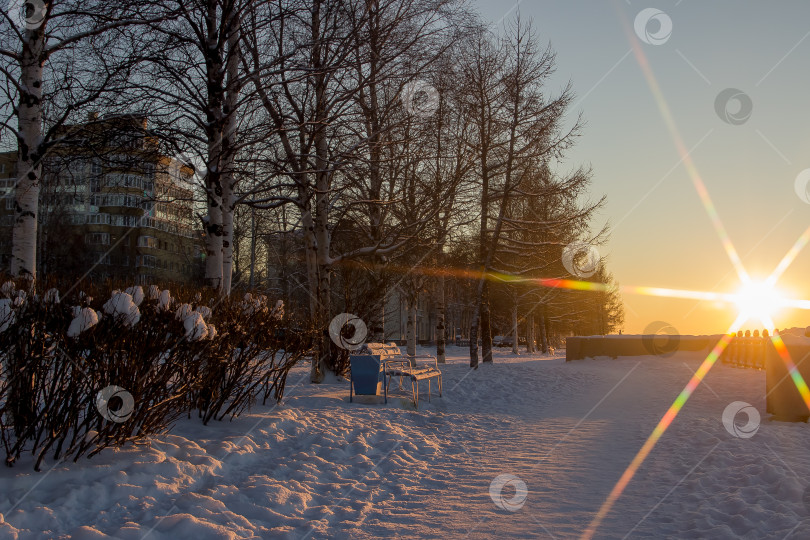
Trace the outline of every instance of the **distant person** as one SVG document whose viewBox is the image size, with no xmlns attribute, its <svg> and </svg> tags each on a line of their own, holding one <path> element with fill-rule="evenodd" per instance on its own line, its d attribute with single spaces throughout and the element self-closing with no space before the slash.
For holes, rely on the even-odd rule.
<svg viewBox="0 0 810 540">
<path fill-rule="evenodd" d="M 740 329 L 737 333 L 737 337 L 743 337 L 743 331 L 741 330 Z"/>
<path fill-rule="evenodd" d="M 779 335 L 779 331 L 778 328 L 775 328 L 773 332 L 774 337 L 775 336 Z"/>
<path fill-rule="evenodd" d="M 755 329 L 753 333 L 753 337 L 759 337 L 759 330 L 757 329 Z"/>
<path fill-rule="evenodd" d="M 744 337 L 751 337 L 751 332 L 750 330 L 746 330 L 744 335 L 746 336 Z"/>
<path fill-rule="evenodd" d="M 768 338 L 769 336 L 769 331 L 766 329 L 764 329 L 762 333 L 762 335 L 764 338 Z M 776 330 L 773 331 L 776 333 Z"/>
</svg>

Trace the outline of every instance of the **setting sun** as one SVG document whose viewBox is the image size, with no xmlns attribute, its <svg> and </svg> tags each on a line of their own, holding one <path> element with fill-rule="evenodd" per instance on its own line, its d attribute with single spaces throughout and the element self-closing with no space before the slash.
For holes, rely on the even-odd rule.
<svg viewBox="0 0 810 540">
<path fill-rule="evenodd" d="M 780 308 L 784 306 L 785 299 L 773 286 L 763 282 L 752 282 L 743 286 L 735 295 L 735 302 L 737 305 L 741 316 L 743 316 L 747 319 L 756 319 L 761 321 L 769 327 L 773 327 L 772 317 Z"/>
</svg>

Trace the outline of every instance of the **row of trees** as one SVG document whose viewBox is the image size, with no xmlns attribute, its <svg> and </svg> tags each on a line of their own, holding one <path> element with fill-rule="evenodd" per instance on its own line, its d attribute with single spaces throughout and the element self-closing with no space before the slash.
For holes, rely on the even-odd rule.
<svg viewBox="0 0 810 540">
<path fill-rule="evenodd" d="M 506 295 L 548 304 L 555 296 L 532 282 L 534 278 L 568 276 L 561 262 L 562 247 L 579 238 L 598 244 L 606 234 L 588 227 L 603 201 L 587 202 L 590 170 L 566 167 L 561 161 L 583 127 L 567 115 L 573 95 L 569 85 L 556 94 L 547 88 L 555 67 L 552 49 L 540 47 L 532 25 L 517 18 L 495 34 L 458 0 L 125 0 L 114 3 L 72 0 L 27 1 L 24 13 L 5 13 L 0 40 L 1 73 L 8 102 L 1 106 L 3 139 L 14 135 L 19 155 L 11 274 L 36 276 L 36 228 L 43 159 L 71 136 L 61 128 L 92 110 L 145 114 L 162 151 L 196 164 L 205 211 L 200 213 L 206 252 L 205 281 L 227 295 L 234 286 L 235 251 L 249 258 L 255 271 L 257 235 L 283 260 L 299 259 L 309 319 L 324 330 L 338 307 L 354 306 L 380 340 L 388 290 L 396 289 L 407 301 L 412 335 L 418 294 L 435 283 L 439 299 L 439 354 L 443 355 L 445 279 L 454 267 L 472 284 L 471 366 L 479 365 L 478 336 L 482 337 L 483 361 L 491 361 L 491 301 L 494 276 L 512 276 Z M 338 363 L 325 330 L 313 356 L 312 381 L 318 381 Z M 601 329 L 620 325 L 620 310 L 604 308 L 613 314 Z M 592 279 L 611 282 L 603 270 Z"/>
</svg>

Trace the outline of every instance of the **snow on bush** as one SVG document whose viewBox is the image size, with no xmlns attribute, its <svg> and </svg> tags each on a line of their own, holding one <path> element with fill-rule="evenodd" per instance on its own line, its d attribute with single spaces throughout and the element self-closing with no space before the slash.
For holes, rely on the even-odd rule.
<svg viewBox="0 0 810 540">
<path fill-rule="evenodd" d="M 258 295 L 254 297 L 251 293 L 246 293 L 242 302 L 243 314 L 247 316 L 251 316 L 255 314 L 266 313 L 269 311 L 271 318 L 282 319 L 284 312 L 284 304 L 282 300 L 278 300 L 272 309 L 268 309 L 268 298 L 264 295 Z"/>
<path fill-rule="evenodd" d="M 175 318 L 183 322 L 186 333 L 184 334 L 189 341 L 195 341 L 207 338 L 212 339 L 217 335 L 216 329 L 213 325 L 209 325 L 204 321 L 212 316 L 212 310 L 206 306 L 199 306 L 193 310 L 191 304 L 183 303 L 177 309 L 175 313 Z M 164 291 L 166 299 L 166 306 L 168 309 L 168 302 L 170 301 L 169 290 Z"/>
<path fill-rule="evenodd" d="M 176 418 L 197 409 L 203 422 L 238 416 L 258 400 L 281 400 L 289 370 L 306 352 L 306 347 L 290 347 L 290 329 L 283 327 L 283 303 L 270 302 L 274 316 L 268 316 L 268 300 L 262 296 L 224 299 L 212 298 L 213 304 L 200 305 L 205 295 L 192 290 L 187 293 L 191 303 L 174 302 L 169 291 L 138 286 L 112 291 L 91 285 L 73 301 L 60 303 L 58 289 L 29 295 L 0 278 L 0 287 L 9 297 L 0 296 L 0 357 L 0 458 L 4 450 L 6 465 L 13 465 L 25 452 L 36 457 L 34 468 L 40 470 L 44 459 L 91 456 L 110 446 L 117 446 L 165 431 Z M 124 424 L 99 421 L 92 394 L 85 391 L 88 384 L 100 389 L 113 382 L 138 397 L 132 418 Z M 65 374 L 58 385 L 41 373 Z M 22 401 L 3 400 L 2 396 L 22 396 Z M 67 290 L 73 283 L 59 283 L 60 290 Z M 186 336 L 183 344 L 176 343 L 179 336 Z M 30 350 L 43 351 L 32 358 Z M 4 378 L 5 373 L 24 374 Z"/>
<path fill-rule="evenodd" d="M 197 312 L 206 320 L 210 319 L 212 312 L 212 311 L 209 307 L 205 306 L 199 306 L 194 310 Z"/>
<path fill-rule="evenodd" d="M 111 299 L 106 302 L 103 307 L 105 313 L 114 317 L 120 317 L 126 326 L 134 326 L 140 319 L 140 312 L 138 308 L 135 304 L 131 295 L 117 291 L 114 291 Z"/>
<path fill-rule="evenodd" d="M 199 312 L 194 311 L 184 319 L 183 323 L 186 331 L 186 338 L 190 341 L 202 340 L 208 336 L 208 328 L 202 316 Z"/>
<path fill-rule="evenodd" d="M 26 292 L 22 290 L 18 290 L 14 299 L 14 306 L 17 307 L 22 306 L 25 302 L 27 296 Z"/>
<path fill-rule="evenodd" d="M 175 316 L 176 320 L 183 321 L 190 316 L 193 311 L 190 304 L 184 303 L 179 306 L 176 311 Z"/>
<path fill-rule="evenodd" d="M 13 309 L 11 300 L 7 299 L 0 299 L 0 333 L 4 332 L 15 323 L 16 318 Z"/>
<path fill-rule="evenodd" d="M 98 323 L 99 319 L 97 312 L 91 308 L 87 307 L 84 308 L 74 307 L 74 318 L 71 323 L 67 332 L 68 337 L 74 338 L 79 336 L 80 334 Z M 78 310 L 78 314 L 76 314 L 76 310 Z"/>
<path fill-rule="evenodd" d="M 15 284 L 11 281 L 6 281 L 0 288 L 0 292 L 7 297 L 11 298 L 16 290 Z"/>
<path fill-rule="evenodd" d="M 147 296 L 149 300 L 157 300 L 160 294 L 160 290 L 157 286 L 153 284 L 154 285 L 150 285 L 148 291 Z"/>
<path fill-rule="evenodd" d="M 157 304 L 158 311 L 167 311 L 170 309 L 170 305 L 172 300 L 169 290 L 162 290 L 157 298 L 158 302 L 158 306 Z"/>
<path fill-rule="evenodd" d="M 255 297 L 250 293 L 246 293 L 242 304 L 243 308 L 243 313 L 247 316 L 251 316 L 255 314 L 267 312 L 267 297 L 263 295 L 259 295 Z"/>
<path fill-rule="evenodd" d="M 58 289 L 52 288 L 45 292 L 44 299 L 45 304 L 60 304 L 60 295 Z"/>
<path fill-rule="evenodd" d="M 142 286 L 133 286 L 126 289 L 125 292 L 131 296 L 135 305 L 140 306 L 143 301 L 144 297 L 144 292 Z"/>
<path fill-rule="evenodd" d="M 278 320 L 282 320 L 284 313 L 284 304 L 283 300 L 278 300 L 275 305 L 271 312 L 271 317 L 272 317 Z"/>
</svg>

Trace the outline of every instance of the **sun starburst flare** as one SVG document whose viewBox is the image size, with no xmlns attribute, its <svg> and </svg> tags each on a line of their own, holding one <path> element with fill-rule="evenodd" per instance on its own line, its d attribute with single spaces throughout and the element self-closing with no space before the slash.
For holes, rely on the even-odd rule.
<svg viewBox="0 0 810 540">
<path fill-rule="evenodd" d="M 580 538 L 587 540 L 593 538 L 602 522 L 667 429 L 726 348 L 731 342 L 735 333 L 749 320 L 758 320 L 767 328 L 774 329 L 773 315 L 782 308 L 791 307 L 810 310 L 810 301 L 788 298 L 775 288 L 778 280 L 810 241 L 810 227 L 804 231 L 768 278 L 761 282 L 753 281 L 744 266 L 711 199 L 708 190 L 684 144 L 672 113 L 644 52 L 623 15 L 622 21 L 633 48 L 636 58 L 659 108 L 661 115 L 701 202 L 708 215 L 724 249 L 741 282 L 741 287 L 736 294 L 729 295 L 706 293 L 704 298 L 699 298 L 697 293 L 692 297 L 699 299 L 731 300 L 736 306 L 739 315 L 707 357 L 664 415 L 608 495 Z M 771 339 L 793 382 L 806 405 L 810 410 L 810 389 L 795 365 L 780 335 L 775 335 Z M 657 296 L 673 296 L 659 290 L 649 292 Z"/>
</svg>

